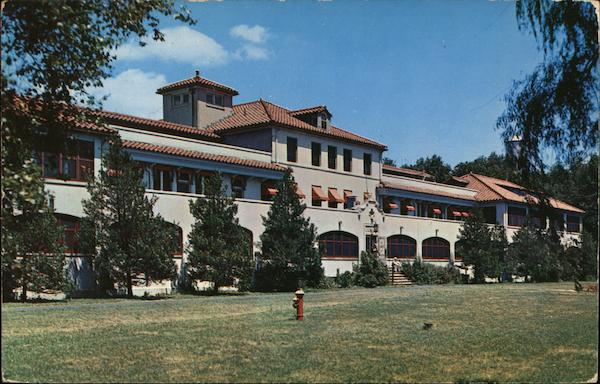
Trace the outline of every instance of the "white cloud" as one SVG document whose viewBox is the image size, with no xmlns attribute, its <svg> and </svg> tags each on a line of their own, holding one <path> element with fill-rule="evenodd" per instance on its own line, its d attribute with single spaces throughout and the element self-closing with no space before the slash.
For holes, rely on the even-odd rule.
<svg viewBox="0 0 600 384">
<path fill-rule="evenodd" d="M 269 58 L 270 54 L 269 50 L 263 47 L 252 44 L 246 44 L 236 51 L 235 56 L 236 58 L 241 60 L 245 59 L 254 60 L 265 60 Z"/>
<path fill-rule="evenodd" d="M 109 96 L 103 106 L 105 110 L 124 113 L 142 117 L 158 119 L 162 117 L 162 97 L 155 93 L 156 89 L 165 85 L 167 81 L 164 75 L 152 72 L 144 72 L 138 69 L 129 69 L 113 77 L 105 80 L 103 88 L 95 88 L 89 91 L 96 97 Z"/>
<path fill-rule="evenodd" d="M 152 40 L 143 47 L 134 42 L 127 43 L 119 47 L 115 53 L 118 60 L 130 61 L 152 59 L 156 58 L 167 61 L 189 64 L 193 66 L 209 66 L 223 64 L 227 62 L 229 58 L 228 52 L 216 41 L 212 38 L 187 26 L 179 26 L 172 28 L 166 28 L 162 30 L 165 38 L 164 42 L 156 41 Z"/>
<path fill-rule="evenodd" d="M 259 25 L 256 25 L 251 27 L 245 24 L 240 24 L 242 25 L 237 25 L 231 28 L 230 32 L 231 36 L 245 40 L 251 43 L 258 44 L 264 43 L 268 39 L 268 34 L 267 29 Z"/>
</svg>

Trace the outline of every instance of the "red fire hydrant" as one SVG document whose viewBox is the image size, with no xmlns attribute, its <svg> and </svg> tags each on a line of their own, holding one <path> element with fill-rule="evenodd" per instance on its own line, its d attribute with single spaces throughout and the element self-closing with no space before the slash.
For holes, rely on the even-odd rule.
<svg viewBox="0 0 600 384">
<path fill-rule="evenodd" d="M 296 319 L 299 320 L 303 320 L 303 301 L 304 291 L 300 288 L 295 292 L 295 296 L 293 300 L 293 306 L 296 310 Z"/>
</svg>

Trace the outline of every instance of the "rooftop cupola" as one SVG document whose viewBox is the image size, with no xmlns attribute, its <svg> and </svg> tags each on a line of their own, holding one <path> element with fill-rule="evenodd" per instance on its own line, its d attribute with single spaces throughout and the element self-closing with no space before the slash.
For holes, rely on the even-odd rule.
<svg viewBox="0 0 600 384">
<path fill-rule="evenodd" d="M 200 128 L 205 128 L 211 124 L 232 114 L 233 97 L 239 94 L 238 91 L 230 87 L 202 77 L 197 70 L 194 76 L 190 78 L 166 85 L 158 89 L 156 93 L 163 96 L 163 119 L 170 122 L 188 125 Z"/>
<path fill-rule="evenodd" d="M 319 106 L 301 109 L 292 111 L 290 114 L 296 118 L 316 127 L 326 130 L 329 130 L 331 126 L 331 120 L 332 116 L 325 105 Z"/>
</svg>

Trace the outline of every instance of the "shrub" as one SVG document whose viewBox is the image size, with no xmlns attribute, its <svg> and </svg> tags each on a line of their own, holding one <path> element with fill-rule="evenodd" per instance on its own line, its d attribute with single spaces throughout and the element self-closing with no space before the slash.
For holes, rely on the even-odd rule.
<svg viewBox="0 0 600 384">
<path fill-rule="evenodd" d="M 369 252 L 362 251 L 360 258 L 360 264 L 353 267 L 354 271 L 354 284 L 365 287 L 372 288 L 372 287 L 386 285 L 388 282 L 388 270 L 385 264 L 378 260 L 377 256 Z"/>
<path fill-rule="evenodd" d="M 355 277 L 353 273 L 349 271 L 347 271 L 337 277 L 337 283 L 340 288 L 348 288 L 352 286 L 353 285 L 353 281 Z"/>
<path fill-rule="evenodd" d="M 446 267 L 439 267 L 431 264 L 423 263 L 420 261 L 416 261 L 411 264 L 409 263 L 403 263 L 401 267 L 402 272 L 411 280 L 415 283 L 420 285 L 431 284 L 437 284 L 460 283 L 461 279 L 460 272 L 455 268 L 450 266 Z"/>
</svg>

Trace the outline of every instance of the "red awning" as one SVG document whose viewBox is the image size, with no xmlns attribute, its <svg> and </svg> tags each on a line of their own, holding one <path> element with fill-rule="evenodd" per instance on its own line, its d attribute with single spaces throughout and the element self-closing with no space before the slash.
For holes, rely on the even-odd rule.
<svg viewBox="0 0 600 384">
<path fill-rule="evenodd" d="M 437 208 L 434 208 L 433 211 L 434 214 L 439 214 L 437 215 L 441 214 L 441 210 Z"/>
<path fill-rule="evenodd" d="M 304 192 L 299 188 L 297 184 L 295 186 L 295 190 L 296 194 L 300 199 L 304 199 L 306 196 Z"/>
<path fill-rule="evenodd" d="M 388 206 L 390 209 L 397 209 L 398 207 L 399 206 L 395 203 L 389 203 Z"/>
<path fill-rule="evenodd" d="M 461 216 L 461 212 L 457 211 L 454 211 L 452 212 L 453 216 Z"/>
<path fill-rule="evenodd" d="M 323 191 L 320 186 L 312 186 L 312 196 L 313 200 L 323 201 L 327 201 L 328 199 L 324 192 Z"/>
<path fill-rule="evenodd" d="M 463 217 L 468 217 L 471 215 L 467 212 L 463 212 L 461 213 Z"/>
<path fill-rule="evenodd" d="M 341 198 L 338 193 L 336 188 L 328 188 L 328 200 L 329 202 L 342 203 L 344 202 L 344 199 Z"/>
<path fill-rule="evenodd" d="M 363 196 L 365 201 L 369 201 L 370 197 L 370 193 L 368 192 L 364 192 Z"/>
<path fill-rule="evenodd" d="M 272 196 L 276 195 L 278 193 L 278 189 L 276 188 L 267 188 L 266 191 L 267 191 L 267 195 Z"/>
<path fill-rule="evenodd" d="M 352 191 L 348 190 L 344 190 L 344 198 L 345 200 L 352 196 Z"/>
<path fill-rule="evenodd" d="M 406 205 L 406 209 L 409 211 L 415 211 L 415 207 L 411 205 Z"/>
</svg>

